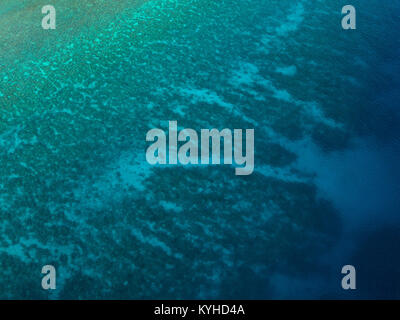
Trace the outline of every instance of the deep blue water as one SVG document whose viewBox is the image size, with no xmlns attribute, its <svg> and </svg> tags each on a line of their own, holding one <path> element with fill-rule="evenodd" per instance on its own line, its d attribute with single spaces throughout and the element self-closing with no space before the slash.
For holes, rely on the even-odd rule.
<svg viewBox="0 0 400 320">
<path fill-rule="evenodd" d="M 41 3 L 37 0 L 16 2 L 7 0 L 0 5 L 0 297 L 7 299 L 108 299 L 178 298 L 311 299 L 400 298 L 399 250 L 400 236 L 400 128 L 399 1 L 351 1 L 357 9 L 357 30 L 341 29 L 341 9 L 346 1 L 232 0 L 76 1 L 52 0 L 57 10 L 57 30 L 41 30 Z M 235 176 L 231 166 L 150 166 L 145 160 L 147 130 L 154 128 L 168 129 L 168 120 L 177 120 L 179 126 L 196 129 L 255 128 L 255 172 L 248 176 Z M 41 287 L 41 266 L 52 263 L 57 268 L 57 290 L 45 292 Z M 350 263 L 357 269 L 357 290 L 341 289 L 341 267 Z"/>
</svg>

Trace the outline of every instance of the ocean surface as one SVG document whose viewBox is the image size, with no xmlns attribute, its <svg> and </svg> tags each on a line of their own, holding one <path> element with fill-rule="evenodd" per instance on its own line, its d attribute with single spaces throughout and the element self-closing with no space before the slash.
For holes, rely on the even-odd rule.
<svg viewBox="0 0 400 320">
<path fill-rule="evenodd" d="M 357 11 L 357 30 L 343 30 L 341 8 L 350 1 L 276 0 L 118 0 L 51 0 L 57 11 L 57 30 L 42 30 L 42 0 L 2 0 L 0 4 L 0 299 L 358 299 L 400 299 L 400 63 L 400 0 L 351 0 Z M 181 128 L 255 129 L 255 171 L 249 176 L 236 176 L 230 165 L 190 166 L 151 166 L 145 161 L 146 133 L 153 128 L 168 130 L 168 120 L 176 120 Z M 51 264 L 57 269 L 57 290 L 42 290 L 42 266 Z M 352 264 L 357 270 L 357 290 L 343 290 L 341 268 Z"/>
</svg>

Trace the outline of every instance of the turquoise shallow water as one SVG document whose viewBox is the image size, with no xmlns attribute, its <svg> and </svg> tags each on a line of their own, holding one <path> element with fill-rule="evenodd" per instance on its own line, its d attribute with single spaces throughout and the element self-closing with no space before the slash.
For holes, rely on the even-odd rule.
<svg viewBox="0 0 400 320">
<path fill-rule="evenodd" d="M 358 9 L 358 30 L 343 31 L 340 24 L 342 1 L 216 1 L 206 0 L 184 1 L 68 1 L 54 0 L 57 11 L 57 30 L 45 31 L 40 28 L 40 1 L 25 1 L 16 6 L 12 0 L 0 3 L 0 215 L 0 294 L 2 298 L 113 298 L 133 299 L 150 298 L 361 298 L 400 297 L 397 264 L 399 188 L 398 34 L 399 2 L 352 1 Z M 156 126 L 167 130 L 169 120 L 177 120 L 180 126 L 197 130 L 204 128 L 255 128 L 255 172 L 249 176 L 236 176 L 230 166 L 183 167 L 179 166 L 153 167 L 145 162 L 146 132 Z M 353 263 L 360 268 L 360 288 L 355 294 L 340 290 L 340 266 Z M 48 293 L 40 288 L 41 266 L 52 263 L 57 269 L 57 290 Z"/>
</svg>

